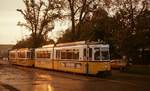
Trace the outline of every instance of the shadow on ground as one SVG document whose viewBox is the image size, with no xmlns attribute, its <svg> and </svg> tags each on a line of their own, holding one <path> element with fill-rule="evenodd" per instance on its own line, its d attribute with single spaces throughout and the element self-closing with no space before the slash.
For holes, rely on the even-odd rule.
<svg viewBox="0 0 150 91">
<path fill-rule="evenodd" d="M 20 90 L 10 85 L 6 84 L 0 84 L 1 86 L 10 91 L 20 91 Z"/>
</svg>

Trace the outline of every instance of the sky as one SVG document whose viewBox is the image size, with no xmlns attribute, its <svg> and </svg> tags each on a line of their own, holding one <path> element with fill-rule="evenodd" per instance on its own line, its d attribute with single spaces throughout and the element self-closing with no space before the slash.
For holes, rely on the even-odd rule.
<svg viewBox="0 0 150 91">
<path fill-rule="evenodd" d="M 22 19 L 22 16 L 15 10 L 18 8 L 22 8 L 23 6 L 22 0 L 0 0 L 0 44 L 15 44 L 17 40 L 18 40 L 23 37 L 21 36 L 22 34 L 21 29 L 18 25 L 17 27 L 17 22 Z"/>
<path fill-rule="evenodd" d="M 25 29 L 19 26 L 17 26 L 18 21 L 22 21 L 23 19 L 22 15 L 18 12 L 17 13 L 16 9 L 22 9 L 24 6 L 23 2 L 21 1 L 23 0 L 0 0 L 0 44 L 16 44 L 16 42 L 29 35 L 28 31 L 27 30 L 23 31 L 21 31 Z M 53 32 L 49 33 L 50 38 L 54 38 L 56 41 L 56 37 L 57 39 L 59 34 L 60 35 L 61 32 L 58 31 L 62 30 L 66 29 L 66 28 L 70 23 L 71 22 L 67 21 L 64 23 L 63 23 L 60 21 L 55 23 L 56 25 L 55 30 L 54 28 Z M 51 36 L 52 35 L 54 36 Z"/>
</svg>

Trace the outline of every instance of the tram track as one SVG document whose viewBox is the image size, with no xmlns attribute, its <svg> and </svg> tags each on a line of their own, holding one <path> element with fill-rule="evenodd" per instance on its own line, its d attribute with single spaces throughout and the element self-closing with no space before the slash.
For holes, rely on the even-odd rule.
<svg viewBox="0 0 150 91">
<path fill-rule="evenodd" d="M 125 87 L 126 89 L 127 87 L 128 91 L 147 91 L 145 90 L 149 89 L 150 81 L 150 77 L 139 76 L 130 74 L 117 72 L 112 71 L 112 76 L 105 78 L 94 77 L 90 76 L 75 74 L 66 73 L 62 72 L 46 70 L 41 69 L 37 68 L 34 68 L 11 65 L 1 65 L 0 68 L 0 78 L 1 85 L 0 83 L 0 88 L 3 88 L 7 91 L 30 91 L 28 90 L 21 90 L 25 88 L 23 87 L 27 87 L 30 86 L 31 88 L 38 89 L 34 87 L 38 87 L 52 85 L 52 87 L 56 89 L 56 91 L 91 91 L 90 88 L 91 89 L 96 89 L 92 91 L 101 91 L 98 89 L 114 89 L 112 90 L 105 90 L 108 91 L 115 91 L 116 89 L 120 89 L 119 91 L 122 89 L 125 91 Z M 46 90 L 30 90 L 33 91 L 48 91 Z M 83 88 L 86 90 L 81 90 L 81 88 Z M 4 91 L 6 91 L 5 90 L 1 90 Z"/>
</svg>

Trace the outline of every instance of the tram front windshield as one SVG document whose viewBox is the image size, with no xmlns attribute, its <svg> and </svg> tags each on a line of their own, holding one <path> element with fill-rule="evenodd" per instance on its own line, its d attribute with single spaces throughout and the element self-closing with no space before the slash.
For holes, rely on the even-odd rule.
<svg viewBox="0 0 150 91">
<path fill-rule="evenodd" d="M 109 60 L 110 59 L 109 56 L 109 51 L 101 51 L 102 60 Z"/>
<path fill-rule="evenodd" d="M 100 60 L 101 59 L 100 56 L 100 48 L 94 48 L 94 52 L 95 50 L 94 55 L 94 60 Z"/>
<path fill-rule="evenodd" d="M 94 48 L 94 52 L 95 50 L 94 55 L 94 60 L 109 60 L 109 51 L 105 51 L 107 50 L 103 51 L 99 49 L 101 48 Z"/>
</svg>

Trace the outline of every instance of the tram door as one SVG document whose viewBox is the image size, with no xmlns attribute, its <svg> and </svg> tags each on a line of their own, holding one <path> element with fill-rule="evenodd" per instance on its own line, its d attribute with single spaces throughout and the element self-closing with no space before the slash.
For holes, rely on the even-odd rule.
<svg viewBox="0 0 150 91">
<path fill-rule="evenodd" d="M 83 52 L 84 58 L 84 60 L 91 61 L 93 60 L 93 52 L 92 48 L 84 48 L 84 54 Z"/>
<path fill-rule="evenodd" d="M 95 49 L 94 47 L 94 60 L 101 60 L 101 57 L 100 48 L 96 47 Z"/>
<path fill-rule="evenodd" d="M 27 51 L 27 58 L 32 59 L 34 59 L 34 49 L 31 49 Z"/>
</svg>

